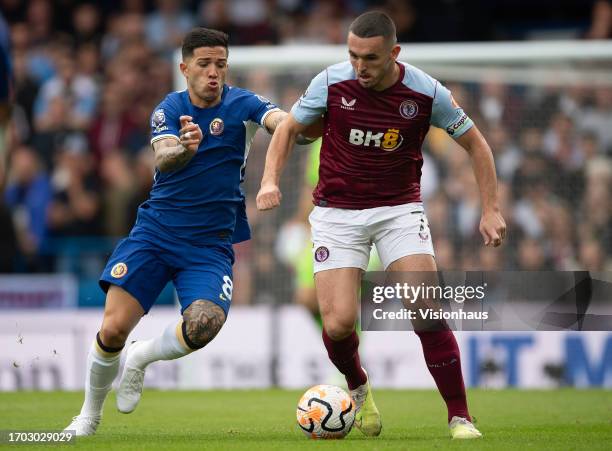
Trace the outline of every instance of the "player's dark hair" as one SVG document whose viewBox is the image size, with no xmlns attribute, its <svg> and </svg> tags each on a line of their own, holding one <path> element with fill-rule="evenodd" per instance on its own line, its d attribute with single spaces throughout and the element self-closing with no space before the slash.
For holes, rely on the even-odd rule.
<svg viewBox="0 0 612 451">
<path fill-rule="evenodd" d="M 221 31 L 200 27 L 196 27 L 185 35 L 182 45 L 182 55 L 183 59 L 192 57 L 195 49 L 201 47 L 224 47 L 226 50 L 226 54 L 228 54 L 228 42 L 229 38 L 227 34 Z"/>
<path fill-rule="evenodd" d="M 397 41 L 395 24 L 389 15 L 381 11 L 370 11 L 359 16 L 353 21 L 349 27 L 349 31 L 358 37 L 363 38 L 382 36 L 384 40 L 394 45 Z"/>
</svg>

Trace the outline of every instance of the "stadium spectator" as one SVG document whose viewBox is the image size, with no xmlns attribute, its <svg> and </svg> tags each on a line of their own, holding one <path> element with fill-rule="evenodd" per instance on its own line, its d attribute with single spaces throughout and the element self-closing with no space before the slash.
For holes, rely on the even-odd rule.
<svg viewBox="0 0 612 451">
<path fill-rule="evenodd" d="M 54 15 L 52 6 L 50 0 L 34 0 L 29 3 L 27 9 L 27 23 L 28 33 L 32 42 L 36 45 L 43 45 L 50 39 L 53 32 L 53 23 Z"/>
<path fill-rule="evenodd" d="M 13 72 L 15 104 L 23 111 L 29 129 L 33 129 L 33 113 L 34 105 L 39 89 L 39 83 L 28 70 L 27 66 L 26 51 L 20 51 L 13 54 Z"/>
<path fill-rule="evenodd" d="M 83 44 L 87 43 L 98 44 L 102 36 L 101 21 L 101 14 L 98 7 L 93 3 L 84 3 L 75 7 L 72 17 L 72 34 L 76 43 Z"/>
<path fill-rule="evenodd" d="M 100 215 L 101 211 L 101 204 L 99 184 L 94 172 L 92 158 L 87 147 L 86 138 L 81 134 L 69 134 L 64 139 L 57 156 L 57 162 L 52 175 L 53 198 L 49 207 L 47 219 L 50 233 L 53 237 L 94 236 L 101 233 Z"/>
<path fill-rule="evenodd" d="M 64 116 L 64 122 L 68 128 L 78 130 L 86 130 L 90 123 L 96 108 L 97 96 L 97 87 L 95 81 L 90 77 L 80 73 L 71 54 L 66 50 L 60 54 L 57 60 L 57 76 L 43 84 L 34 105 L 34 116 L 36 130 L 45 131 L 57 120 L 52 104 L 55 99 L 60 98 L 65 102 L 67 109 Z"/>
<path fill-rule="evenodd" d="M 129 111 L 130 105 L 126 103 L 122 94 L 121 88 L 119 84 L 110 82 L 103 87 L 101 105 L 96 117 L 93 120 L 89 132 L 89 143 L 97 166 L 101 165 L 106 155 L 112 154 L 125 147 L 134 133 L 137 133 L 137 127 L 132 116 Z"/>
<path fill-rule="evenodd" d="M 40 269 L 37 257 L 40 252 L 47 234 L 46 212 L 52 195 L 49 177 L 44 171 L 34 150 L 26 146 L 20 146 L 12 151 L 10 166 L 10 177 L 5 194 L 5 201 L 11 212 L 16 231 L 18 248 L 24 259 L 25 265 L 24 269 L 31 271 Z"/>
<path fill-rule="evenodd" d="M 182 9 L 182 2 L 178 2 L 174 0 L 156 0 L 155 4 L 157 8 L 147 16 L 145 26 L 145 35 L 148 43 L 154 51 L 158 52 L 171 63 L 173 60 L 173 53 L 180 45 L 184 34 L 190 30 L 194 25 L 192 17 L 188 12 Z"/>
</svg>

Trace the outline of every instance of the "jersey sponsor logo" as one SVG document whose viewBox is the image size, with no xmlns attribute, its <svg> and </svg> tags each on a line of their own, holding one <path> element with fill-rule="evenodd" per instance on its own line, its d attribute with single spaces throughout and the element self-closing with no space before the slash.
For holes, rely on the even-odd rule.
<svg viewBox="0 0 612 451">
<path fill-rule="evenodd" d="M 355 108 L 354 107 L 355 104 L 357 99 L 352 99 L 351 101 L 347 101 L 344 97 L 341 97 L 341 104 L 342 102 L 341 108 L 344 109 L 352 111 L 354 111 Z"/>
<path fill-rule="evenodd" d="M 399 109 L 400 115 L 406 119 L 411 119 L 415 117 L 418 113 L 418 105 L 415 101 L 411 100 L 404 100 L 400 105 Z"/>
<path fill-rule="evenodd" d="M 447 133 L 452 136 L 453 135 L 465 125 L 469 121 L 469 117 L 463 112 L 457 121 L 446 128 Z"/>
<path fill-rule="evenodd" d="M 361 145 L 365 147 L 375 147 L 383 149 L 385 151 L 394 151 L 400 146 L 403 141 L 403 137 L 400 133 L 399 129 L 390 128 L 383 132 L 374 132 L 369 130 L 351 129 L 349 137 L 349 142 L 354 145 Z"/>
<path fill-rule="evenodd" d="M 124 277 L 127 273 L 128 269 L 126 264 L 122 262 L 115 264 L 112 268 L 110 273 L 113 278 L 120 278 Z"/>
<path fill-rule="evenodd" d="M 159 133 L 163 131 L 168 130 L 168 127 L 165 122 L 165 114 L 163 109 L 158 109 L 152 114 L 151 119 L 151 126 L 155 133 Z"/>
<path fill-rule="evenodd" d="M 314 254 L 315 258 L 316 261 L 320 263 L 326 261 L 329 257 L 330 253 L 327 247 L 323 246 L 321 246 L 316 249 Z"/>
<path fill-rule="evenodd" d="M 224 130 L 224 123 L 222 119 L 220 118 L 215 118 L 210 122 L 209 129 L 210 133 L 215 136 L 218 136 L 222 134 Z"/>
</svg>

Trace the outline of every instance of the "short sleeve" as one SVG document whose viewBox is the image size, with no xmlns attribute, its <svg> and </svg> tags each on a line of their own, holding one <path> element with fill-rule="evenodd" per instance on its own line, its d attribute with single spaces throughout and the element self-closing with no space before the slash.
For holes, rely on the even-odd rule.
<svg viewBox="0 0 612 451">
<path fill-rule="evenodd" d="M 179 138 L 180 123 L 178 111 L 166 98 L 156 107 L 151 116 L 150 124 L 151 126 L 151 136 L 152 134 L 151 144 L 163 138 L 172 137 Z"/>
<path fill-rule="evenodd" d="M 455 139 L 459 137 L 469 130 L 474 125 L 473 122 L 456 102 L 448 89 L 438 82 L 436 88 L 432 109 L 431 124 L 437 127 L 444 129 L 449 135 Z"/>
<path fill-rule="evenodd" d="M 251 92 L 248 102 L 249 108 L 249 120 L 258 124 L 259 126 L 264 127 L 264 122 L 266 118 L 270 113 L 281 110 L 272 101 L 265 97 Z"/>
<path fill-rule="evenodd" d="M 292 107 L 291 112 L 295 119 L 300 123 L 304 125 L 310 125 L 321 117 L 327 109 L 328 88 L 327 77 L 327 69 L 314 77 L 306 91 Z"/>
</svg>

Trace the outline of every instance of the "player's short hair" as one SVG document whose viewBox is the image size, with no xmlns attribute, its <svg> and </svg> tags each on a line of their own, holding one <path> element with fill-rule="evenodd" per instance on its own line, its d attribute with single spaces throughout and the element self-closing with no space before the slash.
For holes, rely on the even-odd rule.
<svg viewBox="0 0 612 451">
<path fill-rule="evenodd" d="M 196 27 L 185 35 L 182 45 L 182 55 L 183 59 L 192 57 L 195 49 L 201 47 L 224 47 L 226 50 L 226 54 L 228 54 L 228 42 L 229 38 L 227 34 L 218 30 L 200 27 Z"/>
<path fill-rule="evenodd" d="M 370 11 L 359 16 L 353 21 L 349 27 L 349 31 L 358 37 L 363 38 L 382 36 L 385 40 L 393 45 L 397 42 L 396 33 L 396 28 L 394 23 L 390 16 L 384 12 L 380 11 Z"/>
</svg>

